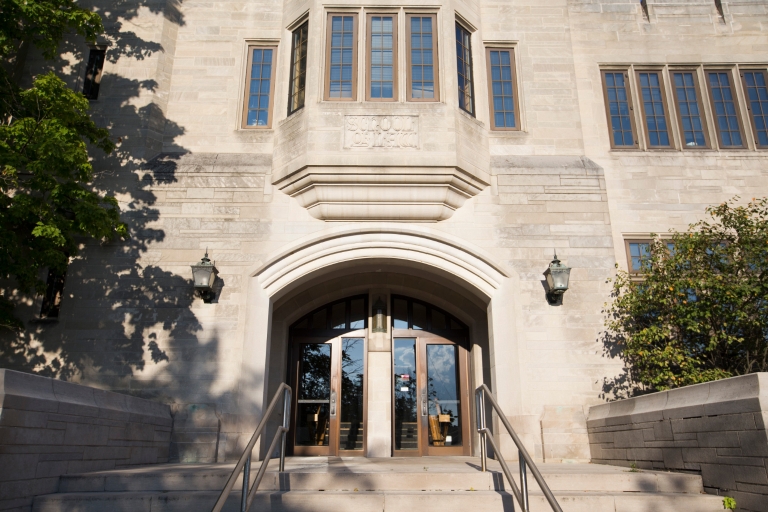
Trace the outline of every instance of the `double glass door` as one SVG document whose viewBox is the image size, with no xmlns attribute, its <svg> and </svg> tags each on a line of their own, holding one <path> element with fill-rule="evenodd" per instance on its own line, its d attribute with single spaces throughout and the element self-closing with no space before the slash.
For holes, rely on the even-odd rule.
<svg viewBox="0 0 768 512">
<path fill-rule="evenodd" d="M 364 448 L 364 391 L 365 369 L 365 337 L 341 336 L 333 339 L 301 338 L 295 339 L 293 345 L 293 387 L 296 391 L 293 419 L 293 455 L 362 455 Z"/>
<path fill-rule="evenodd" d="M 421 337 L 397 337 L 393 338 L 394 380 L 394 430 L 393 441 L 395 456 L 450 455 L 469 455 L 468 423 L 468 402 L 466 372 L 466 352 L 461 346 L 441 337 L 424 333 Z"/>
</svg>

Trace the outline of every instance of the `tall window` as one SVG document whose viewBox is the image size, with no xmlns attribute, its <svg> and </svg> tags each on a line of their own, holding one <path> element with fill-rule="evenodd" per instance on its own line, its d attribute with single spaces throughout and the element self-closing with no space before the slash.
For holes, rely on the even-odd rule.
<svg viewBox="0 0 768 512">
<path fill-rule="evenodd" d="M 470 32 L 457 22 L 456 25 L 456 39 L 458 96 L 460 108 L 470 114 L 474 115 L 472 60 L 471 49 L 471 36 Z"/>
<path fill-rule="evenodd" d="M 768 147 L 768 88 L 765 70 L 743 70 L 742 75 L 745 94 L 754 132 L 754 136 L 756 145 L 761 148 Z"/>
<path fill-rule="evenodd" d="M 683 140 L 683 148 L 705 148 L 709 146 L 703 122 L 703 111 L 701 107 L 699 90 L 696 72 L 692 71 L 671 71 L 675 95 L 675 99 L 680 129 Z"/>
<path fill-rule="evenodd" d="M 326 55 L 326 87 L 325 100 L 356 100 L 357 52 L 357 14 L 329 14 L 329 25 Z"/>
<path fill-rule="evenodd" d="M 94 100 L 98 98 L 99 91 L 105 57 L 105 50 L 101 49 L 92 48 L 89 53 L 83 87 L 83 94 L 89 99 Z"/>
<path fill-rule="evenodd" d="M 307 58 L 307 46 L 308 22 L 306 22 L 292 32 L 292 39 L 289 98 L 288 115 L 304 107 L 305 97 Z"/>
<path fill-rule="evenodd" d="M 515 67 L 513 49 L 506 49 L 488 48 L 486 52 L 488 64 L 488 78 L 491 115 L 491 125 L 492 129 L 500 130 L 504 129 L 511 130 L 519 130 L 519 119 L 515 81 L 513 72 Z"/>
<path fill-rule="evenodd" d="M 628 76 L 625 71 L 616 71 L 604 70 L 602 74 L 609 128 L 611 132 L 611 147 L 618 149 L 634 149 L 638 146 L 635 135 L 634 119 L 631 113 L 631 105 Z"/>
<path fill-rule="evenodd" d="M 415 101 L 436 101 L 438 97 L 438 82 L 436 68 L 437 47 L 436 26 L 436 15 L 423 15 L 409 14 L 406 23 L 408 31 L 407 37 L 408 45 L 408 100 Z"/>
<path fill-rule="evenodd" d="M 640 90 L 641 103 L 646 132 L 646 142 L 649 148 L 668 148 L 672 146 L 671 141 L 672 139 L 668 122 L 666 102 L 662 80 L 661 71 L 637 71 L 637 80 Z"/>
<path fill-rule="evenodd" d="M 367 27 L 369 53 L 367 74 L 368 79 L 366 99 L 374 101 L 391 101 L 397 99 L 396 75 L 397 49 L 397 19 L 395 15 L 386 15 L 372 14 L 368 16 Z"/>
<path fill-rule="evenodd" d="M 737 107 L 737 101 L 732 86 L 731 72 L 727 70 L 717 71 L 713 70 L 707 72 L 710 98 L 718 136 L 718 143 L 721 148 L 744 148 L 741 121 Z"/>
<path fill-rule="evenodd" d="M 248 68 L 248 74 L 243 122 L 243 127 L 271 127 L 271 100 L 273 96 L 274 84 L 276 47 L 250 47 L 249 52 L 250 57 Z"/>
</svg>

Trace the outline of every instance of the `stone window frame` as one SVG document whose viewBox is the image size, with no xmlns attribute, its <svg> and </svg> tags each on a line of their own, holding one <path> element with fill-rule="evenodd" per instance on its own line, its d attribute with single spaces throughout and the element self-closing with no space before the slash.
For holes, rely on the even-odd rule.
<svg viewBox="0 0 768 512">
<path fill-rule="evenodd" d="M 366 43 L 365 48 L 365 93 L 364 95 L 365 101 L 393 103 L 399 102 L 399 68 L 400 64 L 399 59 L 399 37 L 400 11 L 374 9 L 365 11 L 365 26 L 366 30 L 365 39 Z M 371 65 L 372 61 L 371 57 L 372 43 L 371 18 L 379 16 L 392 16 L 393 22 L 393 98 L 371 98 Z"/>
<path fill-rule="evenodd" d="M 522 131 L 518 83 L 517 59 L 515 54 L 516 46 L 508 46 L 490 45 L 486 47 L 486 64 L 488 91 L 488 98 L 490 118 L 490 127 L 492 131 Z M 495 124 L 495 110 L 493 104 L 494 99 L 493 94 L 492 68 L 490 60 L 492 51 L 505 51 L 510 53 L 510 65 L 512 73 L 512 88 L 515 123 L 515 127 L 497 127 Z"/>
<path fill-rule="evenodd" d="M 242 112 L 240 128 L 248 130 L 254 129 L 258 130 L 271 129 L 274 116 L 275 90 L 278 62 L 277 58 L 278 54 L 278 42 L 248 42 L 247 46 L 246 57 L 247 61 L 246 70 Z M 250 96 L 250 81 L 252 69 L 252 52 L 256 49 L 269 49 L 273 50 L 270 90 L 269 95 L 268 118 L 267 124 L 263 126 L 253 125 L 247 125 L 248 108 Z"/>
<path fill-rule="evenodd" d="M 440 86 L 439 81 L 440 68 L 439 63 L 440 59 L 439 52 L 439 29 L 437 11 L 428 11 L 406 10 L 405 15 L 406 62 L 406 85 L 405 102 L 423 102 L 427 103 L 440 102 Z M 416 98 L 412 97 L 412 77 L 411 58 L 412 54 L 411 43 L 411 25 L 410 20 L 414 17 L 431 17 L 433 21 L 433 57 L 434 79 L 434 98 Z"/>
<path fill-rule="evenodd" d="M 600 72 L 601 84 L 603 92 L 603 99 L 611 150 L 628 151 L 635 151 L 640 150 L 638 131 L 635 112 L 633 106 L 633 87 L 630 80 L 632 74 L 630 65 L 623 67 L 600 67 Z M 625 79 L 625 87 L 627 94 L 627 99 L 629 110 L 629 114 L 634 145 L 630 146 L 618 146 L 614 144 L 613 132 L 608 95 L 607 82 L 605 77 L 606 73 L 620 73 L 624 73 Z"/>
<path fill-rule="evenodd" d="M 462 23 L 457 16 L 455 23 L 455 33 L 457 72 L 457 81 L 458 105 L 461 110 L 474 117 L 476 109 L 475 79 L 472 44 L 473 31 L 466 23 Z M 469 58 L 468 66 L 469 70 L 469 91 L 467 92 L 466 87 L 463 91 L 459 85 L 459 78 L 462 74 L 459 68 L 459 62 L 464 60 L 459 53 L 459 45 L 464 49 L 463 53 L 468 54 Z M 460 32 L 465 33 L 468 40 L 468 46 L 464 46 L 463 41 L 460 42 L 458 38 Z M 461 106 L 461 97 L 463 96 L 465 100 L 469 99 L 470 105 L 470 109 Z M 466 75 L 463 75 L 466 83 L 467 79 Z M 465 61 L 465 70 L 467 65 Z"/>
<path fill-rule="evenodd" d="M 767 84 L 768 82 L 768 72 L 765 67 L 744 65 L 739 67 L 738 74 L 741 82 L 741 86 L 744 97 L 743 99 L 745 108 L 746 108 L 752 132 L 752 139 L 756 149 L 760 150 L 764 149 L 768 149 L 768 145 L 764 145 L 760 144 L 757 134 L 757 130 L 754 117 L 750 103 L 746 81 L 744 79 L 744 72 L 755 73 L 762 73 Z"/>
<path fill-rule="evenodd" d="M 695 66 L 671 66 L 667 69 L 670 82 L 670 90 L 672 94 L 675 116 L 677 120 L 678 132 L 680 144 L 680 150 L 684 151 L 699 150 L 709 150 L 713 149 L 712 141 L 710 131 L 710 124 L 705 106 L 704 96 L 702 92 L 700 72 L 701 65 Z M 698 145 L 694 146 L 687 146 L 685 140 L 685 136 L 681 112 L 676 92 L 676 88 L 674 78 L 674 73 L 690 72 L 694 78 L 694 86 L 697 96 L 697 102 L 699 109 L 705 143 L 703 146 Z"/>
<path fill-rule="evenodd" d="M 747 135 L 741 107 L 742 103 L 738 90 L 740 86 L 738 82 L 739 75 L 733 67 L 717 66 L 705 66 L 703 69 L 709 103 L 711 110 L 714 135 L 714 142 L 717 148 L 721 150 L 742 150 L 749 149 L 747 141 Z M 720 133 L 712 89 L 709 84 L 708 75 L 711 72 L 724 72 L 728 74 L 731 81 L 731 87 L 736 109 L 736 115 L 742 142 L 742 146 L 722 146 L 720 142 Z"/>
<path fill-rule="evenodd" d="M 635 80 L 635 84 L 630 84 L 637 94 L 638 104 L 638 115 L 640 119 L 639 125 L 642 131 L 642 137 L 644 144 L 644 150 L 649 151 L 662 151 L 677 150 L 676 140 L 673 127 L 675 122 L 670 105 L 668 93 L 669 89 L 666 82 L 667 77 L 664 71 L 664 66 L 632 66 L 633 76 Z M 666 119 L 669 142 L 669 146 L 651 146 L 650 139 L 650 134 L 647 128 L 645 107 L 642 95 L 642 87 L 640 83 L 640 73 L 653 72 L 658 73 L 664 111 Z"/>
<path fill-rule="evenodd" d="M 305 16 L 299 20 L 291 29 L 291 52 L 289 56 L 290 60 L 287 114 L 289 116 L 298 111 L 304 108 L 306 99 L 306 75 L 308 64 L 308 50 L 307 52 L 309 29 L 309 19 Z M 304 76 L 304 83 L 300 91 L 294 92 L 294 86 L 297 82 L 296 69 L 297 60 L 296 59 L 296 46 L 297 42 L 296 35 L 301 33 L 302 29 L 306 35 L 303 39 L 299 39 L 299 43 L 303 43 L 305 47 L 304 60 L 304 68 L 302 73 Z M 300 105 L 294 103 L 294 98 L 300 96 Z"/>
<path fill-rule="evenodd" d="M 325 69 L 323 83 L 323 101 L 338 102 L 357 102 L 358 79 L 359 67 L 358 63 L 359 47 L 359 24 L 358 9 L 351 11 L 347 11 L 335 9 L 326 12 Z M 332 20 L 334 16 L 351 16 L 353 19 L 353 44 L 352 67 L 352 94 L 350 98 L 334 97 L 330 96 L 331 51 L 332 27 Z"/>
</svg>

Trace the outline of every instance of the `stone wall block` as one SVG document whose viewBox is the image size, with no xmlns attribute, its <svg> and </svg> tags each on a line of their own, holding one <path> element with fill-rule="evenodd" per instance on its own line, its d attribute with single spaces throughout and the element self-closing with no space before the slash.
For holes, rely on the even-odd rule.
<svg viewBox="0 0 768 512">
<path fill-rule="evenodd" d="M 628 465 L 637 460 L 638 467 L 650 466 L 655 469 L 701 473 L 706 491 L 736 497 L 740 510 L 759 512 L 768 511 L 768 475 L 766 464 L 768 457 L 768 433 L 765 428 L 768 401 L 764 399 L 768 388 L 768 374 L 760 373 L 722 380 L 624 400 L 622 405 L 616 402 L 591 408 L 587 420 L 593 463 Z M 647 421 L 655 404 L 664 418 L 654 422 Z M 756 406 L 764 408 L 755 412 Z"/>
<path fill-rule="evenodd" d="M 35 495 L 56 492 L 60 475 L 111 469 L 120 466 L 167 462 L 171 425 L 170 409 L 167 405 L 71 383 L 8 370 L 0 370 L 0 507 L 2 511 L 11 503 L 21 510 L 28 510 Z"/>
</svg>

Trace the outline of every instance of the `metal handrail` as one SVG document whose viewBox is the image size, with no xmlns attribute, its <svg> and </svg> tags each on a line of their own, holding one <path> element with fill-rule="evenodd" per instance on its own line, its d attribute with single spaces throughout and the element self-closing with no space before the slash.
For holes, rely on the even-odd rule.
<svg viewBox="0 0 768 512">
<path fill-rule="evenodd" d="M 481 452 L 481 464 L 483 473 L 487 470 L 487 441 L 491 444 L 504 473 L 512 488 L 513 494 L 524 512 L 529 512 L 529 504 L 526 465 L 529 467 L 535 479 L 554 512 L 562 512 L 561 508 L 542 476 L 539 470 L 530 456 L 501 409 L 489 388 L 484 383 L 476 389 L 475 396 L 478 431 L 482 439 L 480 444 Z M 520 489 L 516 486 L 508 466 L 500 452 L 494 440 L 492 431 L 486 426 L 485 405 L 485 397 L 489 398 L 491 404 L 516 445 L 519 453 Z"/>
<path fill-rule="evenodd" d="M 265 473 L 278 439 L 282 440 L 281 444 L 279 470 L 282 473 L 285 469 L 285 459 L 286 437 L 289 427 L 292 390 L 287 384 L 281 383 L 255 431 L 233 470 L 212 511 L 213 512 L 221 512 L 239 474 L 243 470 L 243 482 L 240 512 L 247 512 L 251 505 L 257 489 Z M 249 488 L 252 451 L 266 424 L 279 400 L 281 392 L 283 396 L 283 421 L 275 434 L 255 479 L 254 484 Z"/>
</svg>

